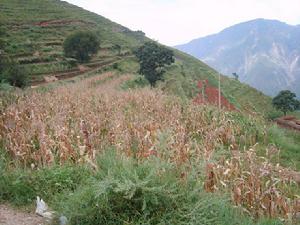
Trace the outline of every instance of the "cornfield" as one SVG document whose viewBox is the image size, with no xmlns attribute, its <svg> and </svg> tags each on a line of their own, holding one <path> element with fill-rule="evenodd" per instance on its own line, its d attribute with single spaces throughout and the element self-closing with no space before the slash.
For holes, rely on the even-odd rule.
<svg viewBox="0 0 300 225">
<path fill-rule="evenodd" d="M 149 157 L 157 157 L 180 166 L 187 165 L 179 179 L 184 179 L 184 174 L 189 172 L 188 168 L 194 165 L 199 165 L 204 162 L 207 170 L 201 172 L 205 190 L 209 192 L 215 192 L 226 191 L 231 193 L 233 203 L 242 207 L 248 213 L 254 217 L 266 216 L 291 220 L 300 214 L 300 200 L 293 190 L 299 188 L 293 171 L 270 163 L 271 153 L 261 158 L 256 154 L 255 147 L 258 140 L 264 140 L 265 132 L 263 126 L 258 126 L 257 118 L 247 116 L 242 120 L 237 119 L 239 113 L 235 112 L 218 111 L 212 106 L 198 105 L 191 102 L 186 103 L 176 97 L 167 95 L 156 89 L 145 88 L 134 90 L 122 91 L 119 87 L 121 83 L 131 78 L 131 75 L 119 75 L 109 72 L 99 76 L 86 79 L 76 83 L 62 85 L 46 92 L 34 91 L 17 98 L 17 102 L 7 107 L 0 117 L 0 129 L 1 141 L 13 159 L 25 167 L 37 168 L 57 163 L 63 164 L 69 162 L 90 164 L 97 169 L 94 161 L 97 155 L 113 146 L 118 152 L 134 157 L 138 160 L 145 160 Z M 266 151 L 279 151 L 274 147 L 270 146 Z"/>
</svg>

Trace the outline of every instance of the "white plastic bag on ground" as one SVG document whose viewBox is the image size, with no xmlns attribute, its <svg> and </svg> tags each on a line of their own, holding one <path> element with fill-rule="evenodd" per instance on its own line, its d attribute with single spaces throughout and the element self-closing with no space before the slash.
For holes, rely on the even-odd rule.
<svg viewBox="0 0 300 225">
<path fill-rule="evenodd" d="M 53 212 L 49 211 L 48 208 L 47 204 L 38 196 L 37 195 L 36 206 L 36 214 L 46 218 L 51 219 L 53 218 Z"/>
</svg>

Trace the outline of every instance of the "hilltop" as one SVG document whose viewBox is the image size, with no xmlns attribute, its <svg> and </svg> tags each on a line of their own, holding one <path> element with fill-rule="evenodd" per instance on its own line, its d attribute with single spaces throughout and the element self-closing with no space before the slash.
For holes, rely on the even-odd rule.
<svg viewBox="0 0 300 225">
<path fill-rule="evenodd" d="M 268 95 L 273 96 L 279 93 L 279 91 L 288 89 L 294 92 L 300 97 L 300 26 L 294 26 L 275 20 L 258 19 L 241 23 L 225 29 L 219 33 L 196 39 L 186 44 L 175 47 L 202 60 L 222 73 L 232 77 L 232 73 L 237 73 L 241 81 L 246 83 Z"/>
<path fill-rule="evenodd" d="M 16 0 L 2 0 L 0 4 L 1 15 L 5 25 L 7 33 L 6 39 L 8 43 L 6 47 L 6 51 L 17 60 L 21 63 L 24 68 L 30 73 L 33 86 L 43 81 L 47 77 L 55 76 L 59 79 L 75 76 L 82 73 L 86 70 L 93 71 L 97 71 L 106 66 L 110 67 L 117 62 L 126 65 L 128 72 L 136 72 L 137 64 L 134 58 L 131 58 L 132 51 L 146 41 L 151 40 L 146 37 L 142 31 L 132 31 L 101 16 L 87 11 L 81 8 L 59 0 L 43 0 L 41 1 L 29 0 L 24 5 L 24 1 Z M 171 93 L 182 97 L 191 98 L 195 97 L 198 91 L 197 86 L 198 80 L 208 80 L 212 85 L 216 87 L 218 82 L 218 73 L 207 65 L 196 59 L 179 51 L 175 51 L 176 59 L 176 63 L 169 68 L 166 77 L 166 82 L 162 84 L 162 88 Z M 96 57 L 94 57 L 90 63 L 85 64 L 81 67 L 74 66 L 68 59 L 64 57 L 62 49 L 62 44 L 67 35 L 77 30 L 87 30 L 91 30 L 97 33 L 101 41 L 101 49 Z M 264 113 L 272 110 L 271 103 L 271 99 L 247 85 L 226 77 L 222 77 L 222 89 L 223 95 L 239 109 Z M 116 50 L 116 45 L 121 46 L 121 53 Z"/>
</svg>

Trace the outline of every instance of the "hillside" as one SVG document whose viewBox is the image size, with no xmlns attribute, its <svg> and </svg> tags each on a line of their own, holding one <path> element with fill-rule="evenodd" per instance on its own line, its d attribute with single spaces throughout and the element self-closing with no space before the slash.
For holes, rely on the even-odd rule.
<svg viewBox="0 0 300 225">
<path fill-rule="evenodd" d="M 177 46 L 177 48 L 198 58 L 224 74 L 231 76 L 234 72 L 238 74 L 241 81 L 246 83 L 270 96 L 274 96 L 281 90 L 289 89 L 296 93 L 299 98 L 300 96 L 300 26 L 293 26 L 274 20 L 257 19 L 252 21 L 241 23 L 225 29 L 219 33 L 194 40 L 186 44 Z"/>
<path fill-rule="evenodd" d="M 137 225 L 146 224 L 195 225 L 199 224 L 212 225 L 271 225 L 296 224 L 300 211 L 300 174 L 299 133 L 282 129 L 266 120 L 261 115 L 272 111 L 271 99 L 253 88 L 225 76 L 221 76 L 222 96 L 235 105 L 230 109 L 220 109 L 213 104 L 198 104 L 194 99 L 199 94 L 198 81 L 204 81 L 214 92 L 218 85 L 219 73 L 192 56 L 174 49 L 176 59 L 175 63 L 167 67 L 164 81 L 159 81 L 156 87 L 151 87 L 145 78 L 137 74 L 139 66 L 132 51 L 149 39 L 140 32 L 131 31 L 102 17 L 61 1 L 47 0 L 7 1 L 0 1 L 1 11 L 6 20 L 7 42 L 6 51 L 24 67 L 31 72 L 31 82 L 37 85 L 22 89 L 7 87 L 0 90 L 0 208 L 16 217 L 25 209 L 30 212 L 28 225 L 32 222 L 37 196 L 41 197 L 55 213 L 50 224 L 57 225 L 65 221 L 70 225 Z M 90 63 L 77 66 L 55 67 L 57 63 L 68 62 L 62 52 L 61 44 L 65 36 L 77 29 L 87 29 L 95 31 L 101 38 L 101 50 Z M 42 82 L 46 75 L 57 76 L 61 80 L 54 82 Z M 58 55 L 45 61 L 44 57 L 49 53 Z M 13 219 L 0 218 L 5 225 Z M 43 71 L 36 73 L 32 70 L 33 65 Z M 32 48 L 25 48 L 24 43 L 33 43 Z M 116 44 L 121 46 L 121 52 L 117 51 Z M 37 12 L 31 18 L 32 10 Z"/>
<path fill-rule="evenodd" d="M 1 19 L 7 33 L 6 39 L 8 43 L 5 48 L 5 51 L 22 64 L 24 68 L 31 74 L 32 81 L 36 81 L 43 80 L 43 76 L 52 74 L 68 76 L 68 72 L 71 73 L 81 72 L 69 60 L 64 57 L 62 49 L 62 44 L 65 38 L 71 33 L 77 30 L 91 30 L 97 33 L 101 42 L 101 49 L 97 56 L 89 63 L 84 65 L 87 68 L 96 68 L 119 59 L 122 55 L 126 55 L 130 49 L 140 44 L 146 39 L 143 33 L 132 31 L 103 17 L 87 11 L 63 1 L 57 0 L 40 0 L 42 1 L 30 0 L 25 2 L 20 0 L 2 0 L 0 3 Z M 121 45 L 121 50 L 120 54 L 116 49 L 116 45 Z"/>
<path fill-rule="evenodd" d="M 135 59 L 129 58 L 132 54 L 132 50 L 148 39 L 139 31 L 132 31 L 105 18 L 77 7 L 68 3 L 57 0 L 44 0 L 40 1 L 32 0 L 25 1 L 17 0 L 1 0 L 0 5 L 1 15 L 5 25 L 7 33 L 7 42 L 6 51 L 22 64 L 22 65 L 30 74 L 33 85 L 40 83 L 47 77 L 55 76 L 59 79 L 63 79 L 81 74 L 86 70 L 93 72 L 121 61 L 128 64 L 127 70 L 131 72 L 137 72 Z M 165 90 L 182 97 L 193 98 L 198 91 L 196 86 L 199 79 L 208 79 L 212 85 L 217 86 L 217 72 L 198 60 L 186 54 L 176 51 L 176 63 L 169 68 L 166 77 L 166 82 L 162 85 Z M 89 63 L 83 65 L 84 70 L 75 66 L 64 57 L 62 50 L 62 43 L 67 35 L 79 29 L 84 30 L 86 29 L 95 31 L 98 34 L 101 41 L 101 49 L 97 56 Z M 222 92 L 232 103 L 236 104 L 238 109 L 264 113 L 272 110 L 270 99 L 254 89 L 228 78 L 222 77 Z M 116 45 L 120 45 L 122 50 L 119 54 L 115 47 Z"/>
</svg>

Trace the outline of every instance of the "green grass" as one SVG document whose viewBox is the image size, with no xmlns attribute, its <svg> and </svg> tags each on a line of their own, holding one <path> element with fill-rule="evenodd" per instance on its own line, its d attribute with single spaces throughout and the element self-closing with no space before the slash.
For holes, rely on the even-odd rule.
<svg viewBox="0 0 300 225">
<path fill-rule="evenodd" d="M 80 184 L 84 183 L 86 179 L 90 176 L 91 172 L 84 167 L 76 166 L 78 167 L 70 166 L 55 166 L 51 167 L 38 170 L 25 170 L 21 169 L 7 170 L 1 169 L 0 174 L 1 178 L 0 183 L 0 202 L 8 202 L 16 206 L 24 206 L 33 205 L 37 196 L 41 196 L 45 201 L 51 204 L 55 199 L 55 197 L 60 195 L 65 192 L 70 192 L 76 188 Z"/>
<path fill-rule="evenodd" d="M 117 155 L 114 150 L 110 150 L 100 156 L 98 160 L 99 171 L 90 181 L 90 183 L 79 187 L 75 192 L 65 196 L 56 206 L 56 209 L 69 219 L 69 224 L 83 225 L 110 224 L 130 224 L 134 225 L 141 224 L 188 224 L 192 225 L 196 224 L 211 225 L 234 224 L 238 225 L 247 224 L 283 224 L 278 221 L 272 220 L 260 221 L 256 223 L 249 217 L 243 214 L 241 210 L 237 208 L 233 208 L 227 198 L 214 194 L 205 193 L 203 189 L 201 180 L 196 173 L 190 174 L 186 180 L 180 181 L 180 170 L 174 165 L 160 161 L 154 158 L 144 162 L 139 162 L 132 158 L 128 158 L 124 156 Z"/>
<path fill-rule="evenodd" d="M 268 143 L 274 144 L 278 147 L 280 148 L 279 161 L 282 165 L 290 167 L 299 171 L 300 169 L 300 132 L 284 129 L 278 127 L 274 125 L 269 129 L 268 134 Z"/>
<path fill-rule="evenodd" d="M 19 206 L 34 207 L 36 196 L 42 197 L 56 213 L 57 219 L 61 214 L 67 217 L 70 225 L 74 224 L 79 225 L 130 224 L 134 225 L 143 224 L 158 224 L 223 225 L 231 224 L 242 225 L 256 224 L 267 225 L 278 225 L 283 223 L 275 220 L 262 219 L 255 222 L 240 209 L 232 206 L 228 197 L 224 195 L 206 193 L 203 189 L 202 165 L 194 165 L 185 179 L 180 179 L 182 168 L 169 162 L 162 161 L 154 157 L 142 162 L 117 153 L 112 147 L 98 156 L 97 164 L 99 169 L 95 171 L 88 167 L 77 165 L 53 166 L 37 170 L 13 169 L 8 156 L 1 149 L 0 160 L 0 173 L 1 177 L 0 184 L 0 202 L 4 202 Z M 56 218 L 52 224 L 58 224 Z"/>
</svg>

